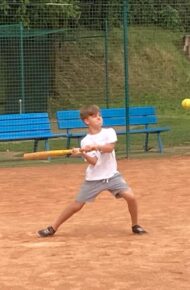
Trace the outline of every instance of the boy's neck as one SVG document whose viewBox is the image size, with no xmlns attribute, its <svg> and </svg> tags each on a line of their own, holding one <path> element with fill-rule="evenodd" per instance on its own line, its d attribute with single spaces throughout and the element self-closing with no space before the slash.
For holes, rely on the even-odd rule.
<svg viewBox="0 0 190 290">
<path fill-rule="evenodd" d="M 102 129 L 102 127 L 98 128 L 88 127 L 88 130 L 89 134 L 93 134 L 91 135 L 98 134 Z"/>
</svg>

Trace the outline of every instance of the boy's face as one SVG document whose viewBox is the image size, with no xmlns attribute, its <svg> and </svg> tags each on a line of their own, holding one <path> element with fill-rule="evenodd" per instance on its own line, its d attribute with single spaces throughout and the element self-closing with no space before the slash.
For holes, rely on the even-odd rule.
<svg viewBox="0 0 190 290">
<path fill-rule="evenodd" d="M 102 117 L 100 113 L 100 112 L 97 113 L 91 116 L 89 116 L 85 119 L 84 120 L 84 121 L 89 128 L 93 128 L 98 129 L 102 127 L 103 121 Z"/>
</svg>

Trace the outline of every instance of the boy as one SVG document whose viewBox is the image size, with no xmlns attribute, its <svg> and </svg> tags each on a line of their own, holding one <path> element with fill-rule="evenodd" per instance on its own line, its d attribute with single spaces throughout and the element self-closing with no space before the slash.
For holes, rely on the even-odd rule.
<svg viewBox="0 0 190 290">
<path fill-rule="evenodd" d="M 74 201 L 65 208 L 61 214 L 52 225 L 37 232 L 38 237 L 46 237 L 54 235 L 60 225 L 70 218 L 74 214 L 83 208 L 86 202 L 94 200 L 102 191 L 107 190 L 111 192 L 116 198 L 123 198 L 126 200 L 131 218 L 132 228 L 132 232 L 136 234 L 143 234 L 147 232 L 138 224 L 137 209 L 137 203 L 133 193 L 121 175 L 117 170 L 117 164 L 115 154 L 115 144 L 117 140 L 116 131 L 112 128 L 102 128 L 103 120 L 101 116 L 99 107 L 95 105 L 92 105 L 81 108 L 80 112 L 80 116 L 88 128 L 88 134 L 81 140 L 81 149 L 77 148 L 73 149 L 73 155 L 77 155 L 79 154 L 87 161 L 88 165 L 86 172 L 85 180 L 79 192 Z"/>
</svg>

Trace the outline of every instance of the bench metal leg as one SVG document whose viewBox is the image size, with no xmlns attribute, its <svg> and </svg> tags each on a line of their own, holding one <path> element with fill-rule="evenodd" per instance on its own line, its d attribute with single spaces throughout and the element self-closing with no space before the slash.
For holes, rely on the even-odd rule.
<svg viewBox="0 0 190 290">
<path fill-rule="evenodd" d="M 78 146 L 80 149 L 80 137 L 78 137 Z"/>
<path fill-rule="evenodd" d="M 160 153 L 164 152 L 163 151 L 163 146 L 161 138 L 160 133 L 157 134 L 158 140 L 158 144 Z"/>
<path fill-rule="evenodd" d="M 35 139 L 34 142 L 34 146 L 33 151 L 36 152 L 37 152 L 38 145 L 38 141 L 40 140 Z"/>
<path fill-rule="evenodd" d="M 144 150 L 147 152 L 149 150 L 148 147 L 149 137 L 149 133 L 146 133 L 145 140 Z"/>
<path fill-rule="evenodd" d="M 50 150 L 48 139 L 45 139 L 45 150 L 48 151 Z M 48 157 L 48 161 L 51 161 L 51 157 Z"/>
<path fill-rule="evenodd" d="M 34 142 L 34 152 L 37 152 L 38 147 L 38 143 L 40 140 L 39 139 L 35 139 Z M 48 139 L 45 139 L 45 150 L 48 151 L 49 150 L 49 146 Z M 43 140 L 42 138 L 41 140 Z"/>
<path fill-rule="evenodd" d="M 67 137 L 67 141 L 66 148 L 69 149 L 70 147 L 70 137 Z"/>
<path fill-rule="evenodd" d="M 49 145 L 48 139 L 46 139 L 45 142 L 45 150 L 48 151 L 50 150 Z"/>
</svg>

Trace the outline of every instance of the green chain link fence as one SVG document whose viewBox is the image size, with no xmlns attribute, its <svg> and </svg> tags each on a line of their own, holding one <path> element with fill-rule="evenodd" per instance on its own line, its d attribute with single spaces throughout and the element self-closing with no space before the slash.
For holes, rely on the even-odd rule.
<svg viewBox="0 0 190 290">
<path fill-rule="evenodd" d="M 156 107 L 160 124 L 171 126 L 171 132 L 162 134 L 166 154 L 174 153 L 188 154 L 190 142 L 190 111 L 184 111 L 181 107 L 181 100 L 189 97 L 190 73 L 190 50 L 188 44 L 188 30 L 190 19 L 190 9 L 188 1 L 157 1 L 153 0 L 131 1 L 77 1 L 73 0 L 41 1 L 10 1 L 4 0 L 0 5 L 0 114 L 6 114 L 30 112 L 48 112 L 51 118 L 53 131 L 57 131 L 55 116 L 56 110 L 69 109 L 77 109 L 86 104 L 95 103 L 101 107 L 114 107 L 152 105 Z M 137 156 L 143 152 L 143 135 L 120 137 L 117 151 L 125 155 L 127 150 L 129 154 Z M 21 152 L 32 151 L 32 142 L 8 142 L 0 144 L 0 159 L 13 159 Z M 52 149 L 64 148 L 64 140 L 52 141 Z M 156 145 L 154 138 L 151 139 L 153 149 L 148 154 L 155 151 Z"/>
</svg>

